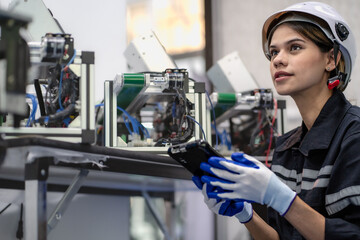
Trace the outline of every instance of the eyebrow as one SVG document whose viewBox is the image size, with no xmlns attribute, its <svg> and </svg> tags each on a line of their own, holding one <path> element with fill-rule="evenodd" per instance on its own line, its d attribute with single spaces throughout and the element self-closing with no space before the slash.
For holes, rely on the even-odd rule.
<svg viewBox="0 0 360 240">
<path fill-rule="evenodd" d="M 298 42 L 298 41 L 306 43 L 305 42 L 303 39 L 297 38 L 293 38 L 295 39 L 292 39 L 286 42 L 285 44 L 288 45 L 294 42 Z M 276 45 L 270 45 L 269 48 L 276 48 Z"/>
</svg>

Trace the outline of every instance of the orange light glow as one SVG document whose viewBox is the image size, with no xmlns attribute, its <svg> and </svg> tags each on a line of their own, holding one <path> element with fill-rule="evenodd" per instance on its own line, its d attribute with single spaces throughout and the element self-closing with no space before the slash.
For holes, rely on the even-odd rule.
<svg viewBox="0 0 360 240">
<path fill-rule="evenodd" d="M 180 54 L 188 52 L 200 51 L 204 49 L 205 45 L 205 33 L 204 10 L 204 5 L 203 0 L 145 0 L 127 4 L 127 38 L 129 42 L 136 37 L 140 36 L 150 31 L 154 31 L 162 44 L 169 54 Z"/>
</svg>

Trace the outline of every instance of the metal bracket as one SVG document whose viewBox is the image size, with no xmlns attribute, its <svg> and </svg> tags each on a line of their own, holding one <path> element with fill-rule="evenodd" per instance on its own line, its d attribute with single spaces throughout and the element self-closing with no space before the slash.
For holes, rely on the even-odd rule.
<svg viewBox="0 0 360 240">
<path fill-rule="evenodd" d="M 148 207 L 150 211 L 164 235 L 164 238 L 167 240 L 171 240 L 173 239 L 170 234 L 168 230 L 166 225 L 165 225 L 156 211 L 156 210 L 151 200 L 151 198 L 147 192 L 146 191 L 142 191 L 142 194 Z"/>
<path fill-rule="evenodd" d="M 54 229 L 58 222 L 61 220 L 62 216 L 68 207 L 70 203 L 79 190 L 82 184 L 89 172 L 89 170 L 84 169 L 80 169 L 80 171 L 73 180 L 71 184 L 67 189 L 62 198 L 57 205 L 55 209 L 51 215 L 47 223 L 47 233 L 48 233 L 53 229 Z"/>
</svg>

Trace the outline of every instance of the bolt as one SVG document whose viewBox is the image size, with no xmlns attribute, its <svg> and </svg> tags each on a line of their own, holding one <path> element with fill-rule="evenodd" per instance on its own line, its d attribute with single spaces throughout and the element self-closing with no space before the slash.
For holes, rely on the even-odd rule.
<svg viewBox="0 0 360 240">
<path fill-rule="evenodd" d="M 60 220 L 62 216 L 61 213 L 57 212 L 55 216 L 57 220 Z"/>
</svg>

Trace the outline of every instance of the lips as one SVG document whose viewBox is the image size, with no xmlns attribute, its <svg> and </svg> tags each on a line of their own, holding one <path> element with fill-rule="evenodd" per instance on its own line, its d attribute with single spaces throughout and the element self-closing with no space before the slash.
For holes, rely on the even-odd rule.
<svg viewBox="0 0 360 240">
<path fill-rule="evenodd" d="M 289 78 L 287 77 L 294 75 L 284 71 L 278 71 L 280 72 L 276 72 L 274 76 L 274 79 L 277 81 L 283 80 Z"/>
</svg>

